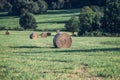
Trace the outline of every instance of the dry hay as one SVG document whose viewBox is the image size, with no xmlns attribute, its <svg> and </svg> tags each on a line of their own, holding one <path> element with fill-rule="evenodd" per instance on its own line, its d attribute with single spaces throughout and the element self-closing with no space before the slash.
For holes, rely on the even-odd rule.
<svg viewBox="0 0 120 80">
<path fill-rule="evenodd" d="M 30 35 L 30 39 L 36 39 L 40 36 L 36 33 L 31 33 Z"/>
<path fill-rule="evenodd" d="M 47 38 L 47 36 L 48 36 L 46 32 L 42 32 L 44 33 L 41 33 L 41 38 Z"/>
<path fill-rule="evenodd" d="M 72 39 L 70 35 L 66 33 L 57 33 L 54 38 L 53 41 L 54 46 L 57 48 L 70 48 L 72 43 Z"/>
<path fill-rule="evenodd" d="M 10 35 L 10 32 L 8 31 L 5 32 L 6 35 Z"/>
</svg>

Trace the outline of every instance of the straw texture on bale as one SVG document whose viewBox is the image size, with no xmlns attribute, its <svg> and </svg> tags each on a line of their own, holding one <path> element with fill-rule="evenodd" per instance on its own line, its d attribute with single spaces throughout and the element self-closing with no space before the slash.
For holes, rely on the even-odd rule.
<svg viewBox="0 0 120 80">
<path fill-rule="evenodd" d="M 66 33 L 58 33 L 54 36 L 53 43 L 56 48 L 70 48 L 72 43 L 72 39 L 70 35 Z"/>
<path fill-rule="evenodd" d="M 10 35 L 10 32 L 8 31 L 5 32 L 6 35 Z"/>
<path fill-rule="evenodd" d="M 36 33 L 31 33 L 30 35 L 30 39 L 36 39 L 40 36 Z"/>
<path fill-rule="evenodd" d="M 45 32 L 43 33 L 41 33 L 41 38 L 47 38 L 47 33 Z"/>
</svg>

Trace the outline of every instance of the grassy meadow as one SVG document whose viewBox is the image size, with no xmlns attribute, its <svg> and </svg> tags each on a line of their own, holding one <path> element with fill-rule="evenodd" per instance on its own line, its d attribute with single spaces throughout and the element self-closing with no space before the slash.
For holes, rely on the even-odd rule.
<svg viewBox="0 0 120 80">
<path fill-rule="evenodd" d="M 57 29 L 64 30 L 64 22 L 65 22 L 73 15 L 78 15 L 79 13 L 79 9 L 75 9 L 73 10 L 59 10 L 61 11 L 56 10 L 52 11 L 48 11 L 48 13 L 39 15 L 34 15 L 37 20 L 38 26 L 37 30 L 38 29 L 40 31 L 18 31 L 12 30 L 10 31 L 11 35 L 5 35 L 5 30 L 1 30 L 0 33 L 0 80 L 120 80 L 120 38 L 118 37 L 83 37 L 71 36 L 72 38 L 72 44 L 71 48 L 62 49 L 54 48 L 53 43 L 53 39 Z M 6 16 L 5 13 L 0 13 L 0 25 L 5 26 L 7 26 L 13 28 L 19 27 L 19 26 L 18 22 L 19 18 L 15 16 Z M 44 38 L 38 37 L 40 38 L 34 40 L 29 38 L 30 33 L 35 32 L 41 35 L 42 31 L 48 31 L 52 33 L 52 35 L 46 38 Z"/>
<path fill-rule="evenodd" d="M 72 16 L 78 16 L 80 13 L 80 9 L 72 9 L 68 10 L 47 10 L 49 11 L 45 14 L 35 15 L 34 17 L 36 18 L 37 24 L 38 26 L 36 30 L 43 31 L 47 31 L 45 30 L 50 31 L 54 31 L 58 29 L 60 30 L 64 30 L 64 26 L 65 22 L 69 20 L 71 17 Z M 20 28 L 19 21 L 19 17 L 17 16 L 9 16 L 5 15 L 8 13 L 2 12 L 0 14 L 0 26 L 6 27 L 6 29 L 10 29 L 8 28 L 13 29 L 19 28 L 18 29 Z"/>
</svg>

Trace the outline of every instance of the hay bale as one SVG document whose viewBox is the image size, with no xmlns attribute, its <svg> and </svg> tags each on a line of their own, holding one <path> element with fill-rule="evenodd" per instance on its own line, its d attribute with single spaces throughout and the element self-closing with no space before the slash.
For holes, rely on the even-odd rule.
<svg viewBox="0 0 120 80">
<path fill-rule="evenodd" d="M 49 32 L 47 32 L 47 36 L 51 36 L 51 33 Z"/>
<path fill-rule="evenodd" d="M 31 33 L 30 35 L 30 39 L 36 39 L 40 36 L 36 33 Z"/>
<path fill-rule="evenodd" d="M 61 30 L 57 30 L 56 33 L 59 33 L 60 31 Z"/>
<path fill-rule="evenodd" d="M 8 30 L 4 33 L 7 35 L 10 35 L 10 32 Z"/>
<path fill-rule="evenodd" d="M 47 38 L 47 34 L 48 33 L 45 32 L 41 33 L 41 38 Z"/>
<path fill-rule="evenodd" d="M 70 48 L 72 43 L 72 39 L 70 35 L 66 33 L 58 33 L 54 36 L 53 43 L 56 48 Z"/>
</svg>

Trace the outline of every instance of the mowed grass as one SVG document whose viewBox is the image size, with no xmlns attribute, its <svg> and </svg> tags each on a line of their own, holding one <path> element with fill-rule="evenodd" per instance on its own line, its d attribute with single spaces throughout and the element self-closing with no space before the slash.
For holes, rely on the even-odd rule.
<svg viewBox="0 0 120 80">
<path fill-rule="evenodd" d="M 51 31 L 52 35 L 46 38 L 41 38 L 40 36 L 37 40 L 33 40 L 29 38 L 29 34 L 33 32 L 34 31 L 10 31 L 12 35 L 5 35 L 5 31 L 0 31 L 0 80 L 120 80 L 120 38 L 118 37 L 76 37 L 72 36 L 72 44 L 71 48 L 66 49 L 62 49 L 54 48 L 53 44 L 53 40 L 55 33 L 56 32 L 52 32 Z M 35 32 L 40 34 L 42 32 Z"/>
<path fill-rule="evenodd" d="M 14 31 L 10 31 L 12 35 L 5 35 L 5 31 L 0 31 L 0 80 L 120 80 L 120 38 L 118 37 L 78 37 L 72 36 L 72 44 L 71 48 L 63 49 L 54 48 L 53 44 L 53 40 L 54 36 L 56 33 L 55 31 L 59 29 L 60 30 L 64 30 L 64 26 L 65 22 L 69 20 L 71 16 L 78 16 L 80 12 L 79 11 L 81 10 L 77 9 L 71 9 L 69 10 L 49 10 L 46 14 L 36 15 L 35 16 L 37 23 L 38 27 L 37 28 L 38 31 L 34 31 L 35 32 L 41 34 L 43 30 L 44 31 L 51 31 L 52 35 L 46 38 L 43 38 L 39 37 L 38 39 L 34 40 L 30 39 L 29 36 L 33 31 Z M 20 28 L 19 21 L 19 17 L 17 16 L 7 16 L 6 13 L 0 13 L 0 26 L 5 26 L 7 30 L 10 26 L 11 29 L 16 28 Z"/>
<path fill-rule="evenodd" d="M 36 19 L 37 23 L 38 26 L 36 30 L 42 31 L 46 31 L 46 30 L 48 31 L 52 31 L 60 29 L 58 30 L 64 30 L 64 26 L 67 20 L 68 21 L 71 17 L 72 16 L 78 16 L 80 13 L 80 9 L 68 9 L 66 10 L 48 10 L 46 14 L 34 15 L 35 19 Z M 13 29 L 20 28 L 19 21 L 20 17 L 16 16 L 7 16 L 7 13 L 5 12 L 1 12 L 0 15 L 0 26 L 6 27 L 6 29 L 10 29 L 8 28 Z"/>
</svg>

